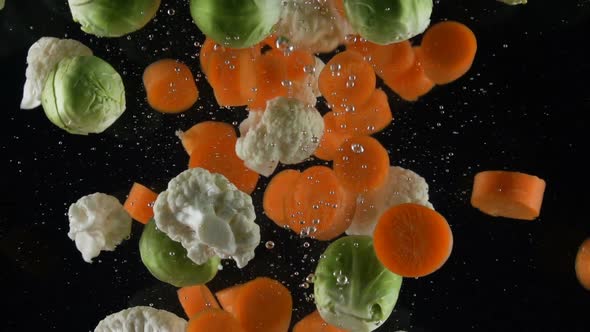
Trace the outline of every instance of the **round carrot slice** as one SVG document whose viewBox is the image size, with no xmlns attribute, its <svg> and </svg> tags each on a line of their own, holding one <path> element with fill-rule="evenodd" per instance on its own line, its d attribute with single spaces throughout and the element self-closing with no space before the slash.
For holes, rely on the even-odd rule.
<svg viewBox="0 0 590 332">
<path fill-rule="evenodd" d="M 335 158 L 333 164 L 334 171 L 340 182 L 346 189 L 358 193 L 376 188 L 384 183 L 387 177 L 389 169 L 389 157 L 384 147 L 374 138 L 367 136 L 356 136 L 348 139 L 339 147 Z"/>
<path fill-rule="evenodd" d="M 190 319 L 188 323 L 186 331 L 189 332 L 202 332 L 221 331 L 242 332 L 246 332 L 241 326 L 238 320 L 229 313 L 220 309 L 206 309 Z"/>
<path fill-rule="evenodd" d="M 385 45 L 381 45 L 370 42 L 360 37 L 349 38 L 350 41 L 347 45 L 347 49 L 356 51 L 363 55 L 365 59 L 371 63 L 375 69 L 376 74 L 383 78 L 385 76 L 394 76 L 402 73 L 408 70 L 414 63 L 414 53 L 411 44 L 408 40 L 396 43 Z"/>
<path fill-rule="evenodd" d="M 575 270 L 577 278 L 580 283 L 585 289 L 590 290 L 590 238 L 584 241 L 580 246 L 577 253 L 575 263 Z"/>
<path fill-rule="evenodd" d="M 352 136 L 350 134 L 344 133 L 338 129 L 339 123 L 340 121 L 336 117 L 334 112 L 328 112 L 323 116 L 324 122 L 324 134 L 321 139 L 319 144 L 314 154 L 317 158 L 330 161 L 334 159 L 337 153 L 337 150 L 344 142 L 347 139 Z"/>
<path fill-rule="evenodd" d="M 301 177 L 300 171 L 288 169 L 281 172 L 275 175 L 267 186 L 263 198 L 263 208 L 266 215 L 276 224 L 281 227 L 288 225 L 286 216 L 285 215 L 285 201 L 288 197 L 288 193 L 292 190 L 297 180 Z"/>
<path fill-rule="evenodd" d="M 429 92 L 435 85 L 425 73 L 422 64 L 422 51 L 420 47 L 415 47 L 413 48 L 415 55 L 415 62 L 409 69 L 401 73 L 383 72 L 383 79 L 386 85 L 388 86 L 403 99 L 407 101 L 415 101 L 420 97 Z"/>
<path fill-rule="evenodd" d="M 324 97 L 330 104 L 342 106 L 343 105 L 353 105 L 357 106 L 363 104 L 368 100 L 375 89 L 376 79 L 375 73 L 370 63 L 363 59 L 362 55 L 354 51 L 348 50 L 337 54 L 331 58 L 319 75 L 318 86 L 320 91 Z"/>
<path fill-rule="evenodd" d="M 235 142 L 234 138 L 237 138 L 234 127 L 227 123 L 216 121 L 204 121 L 192 126 L 188 131 L 177 131 L 177 135 L 181 140 L 181 142 L 188 155 L 197 147 L 204 147 L 208 145 L 213 145 L 218 146 L 231 144 Z"/>
<path fill-rule="evenodd" d="M 182 287 L 177 290 L 177 295 L 180 303 L 184 310 L 186 315 L 190 318 L 203 311 L 209 309 L 220 308 L 218 303 L 214 296 L 206 285 L 197 285 Z"/>
<path fill-rule="evenodd" d="M 367 102 L 357 107 L 349 107 L 349 110 L 340 111 L 343 119 L 342 124 L 335 130 L 356 136 L 359 135 L 370 135 L 379 132 L 388 126 L 393 119 L 393 116 L 389 105 L 388 98 L 384 91 L 380 89 L 376 89 Z"/>
<path fill-rule="evenodd" d="M 461 23 L 452 21 L 446 21 L 435 24 L 428 29 L 424 34 L 421 45 L 424 53 L 423 60 L 423 66 L 426 74 L 435 84 L 444 84 L 449 83 L 457 79 L 466 73 L 470 68 L 474 60 L 477 49 L 477 43 L 475 35 L 467 26 Z"/>
<path fill-rule="evenodd" d="M 513 171 L 484 171 L 476 174 L 474 181 L 471 199 L 472 206 L 489 215 L 525 220 L 533 220 L 539 216 L 544 194 L 545 186 L 545 181 L 535 176 Z"/>
<path fill-rule="evenodd" d="M 322 319 L 318 311 L 317 310 L 306 316 L 301 320 L 294 326 L 293 332 L 346 332 L 346 330 L 340 329 L 334 326 L 329 324 Z"/>
<path fill-rule="evenodd" d="M 452 250 L 453 242 L 453 236 L 449 225 L 443 216 L 431 209 L 417 204 L 408 203 L 395 206 L 384 213 L 380 218 L 374 232 L 374 246 L 377 257 L 385 267 L 391 271 L 404 277 L 422 277 L 432 273 L 439 269 L 448 259 Z"/>
<path fill-rule="evenodd" d="M 157 111 L 165 113 L 179 113 L 188 110 L 197 100 L 199 95 L 193 75 L 188 66 L 176 60 L 170 59 L 164 59 L 155 62 L 146 67 L 143 76 L 143 83 L 147 93 L 147 99 L 150 106 Z"/>
<path fill-rule="evenodd" d="M 290 291 L 278 281 L 264 277 L 259 277 L 243 285 L 239 293 L 234 309 L 234 314 L 241 325 L 246 332 L 284 332 L 288 331 L 291 319 L 292 311 L 292 299 Z"/>
<path fill-rule="evenodd" d="M 199 57 L 201 70 L 206 76 L 208 69 L 209 65 L 209 61 L 212 57 L 212 53 L 218 50 L 221 46 L 211 39 L 210 38 L 206 38 L 200 49 L 199 53 Z"/>
<path fill-rule="evenodd" d="M 123 207 L 129 214 L 132 218 L 146 225 L 151 220 L 154 215 L 153 208 L 154 203 L 157 198 L 158 194 L 145 186 L 139 183 L 134 182 L 127 198 L 124 203 Z"/>
</svg>

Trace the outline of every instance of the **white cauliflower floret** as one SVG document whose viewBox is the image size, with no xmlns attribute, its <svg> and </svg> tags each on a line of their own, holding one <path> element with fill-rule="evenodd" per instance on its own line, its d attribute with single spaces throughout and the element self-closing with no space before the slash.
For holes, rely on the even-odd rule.
<svg viewBox="0 0 590 332">
<path fill-rule="evenodd" d="M 70 229 L 68 233 L 69 238 L 75 241 L 76 247 L 82 254 L 83 258 L 86 262 L 91 263 L 93 258 L 97 257 L 101 250 L 108 251 L 113 251 L 122 241 L 130 236 L 132 219 L 122 206 L 118 199 L 112 196 L 101 193 L 96 193 L 82 197 L 69 207 L 68 215 Z"/>
<path fill-rule="evenodd" d="M 186 332 L 187 321 L 170 312 L 146 306 L 135 306 L 109 315 L 99 322 L 94 332 Z"/>
<path fill-rule="evenodd" d="M 280 19 L 276 27 L 275 35 L 287 37 L 290 43 L 296 47 L 306 49 L 313 53 L 328 53 L 334 51 L 338 46 L 344 42 L 346 35 L 351 34 L 353 31 L 351 26 L 346 19 L 341 16 L 332 3 L 332 1 L 318 0 L 285 0 Z"/>
<path fill-rule="evenodd" d="M 269 177 L 277 167 L 279 161 L 285 164 L 297 164 L 310 157 L 317 147 L 324 131 L 324 121 L 318 110 L 305 104 L 298 99 L 278 97 L 267 102 L 267 109 L 263 112 L 249 112 L 249 117 L 243 121 L 240 127 L 241 136 L 236 142 L 236 154 L 244 161 L 246 166 L 260 174 Z"/>
<path fill-rule="evenodd" d="M 32 109 L 41 105 L 41 96 L 46 79 L 48 75 L 61 60 L 67 57 L 78 56 L 89 56 L 93 54 L 89 48 L 76 40 L 68 39 L 60 39 L 52 37 L 42 37 L 29 48 L 27 56 L 26 81 L 24 87 L 23 97 L 20 108 L 23 109 Z"/>
<path fill-rule="evenodd" d="M 160 193 L 154 205 L 154 218 L 158 229 L 167 234 L 171 239 L 181 243 L 187 251 L 187 256 L 198 265 L 205 264 L 210 257 L 217 256 L 224 258 L 232 258 L 240 269 L 244 267 L 255 255 L 254 251 L 260 240 L 260 228 L 254 221 L 256 217 L 251 197 L 239 190 L 222 175 L 213 173 L 201 168 L 192 168 L 181 173 L 169 182 L 167 190 Z"/>
<path fill-rule="evenodd" d="M 389 172 L 388 179 L 380 188 L 363 195 L 358 196 L 357 201 L 357 208 L 351 226 L 347 229 L 346 233 L 350 235 L 365 235 L 372 236 L 379 218 L 385 211 L 394 206 L 405 203 L 416 203 L 433 209 L 433 205 L 429 202 L 428 185 L 424 178 L 410 170 L 395 166 L 391 166 Z"/>
<path fill-rule="evenodd" d="M 312 75 L 309 75 L 309 84 L 312 89 L 313 93 L 315 97 L 319 97 L 321 96 L 321 92 L 320 92 L 318 83 L 319 81 L 319 76 L 321 72 L 324 68 L 325 64 L 320 58 L 316 56 L 315 59 L 315 64 Z"/>
</svg>

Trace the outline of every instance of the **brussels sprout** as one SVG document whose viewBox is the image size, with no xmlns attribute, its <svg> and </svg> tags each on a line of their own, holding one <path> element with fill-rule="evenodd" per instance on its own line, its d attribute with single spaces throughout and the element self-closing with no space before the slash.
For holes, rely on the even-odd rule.
<svg viewBox="0 0 590 332">
<path fill-rule="evenodd" d="M 433 5 L 433 0 L 344 0 L 344 5 L 347 16 L 354 30 L 362 37 L 371 42 L 382 45 L 399 42 L 409 39 L 425 31 L 429 24 Z"/>
<path fill-rule="evenodd" d="M 161 0 L 68 0 L 68 2 L 74 21 L 81 24 L 81 28 L 84 32 L 101 37 L 119 37 L 136 31 L 144 27 L 155 15 L 160 5 Z"/>
<path fill-rule="evenodd" d="M 182 287 L 186 286 L 206 283 L 214 278 L 217 273 L 220 262 L 220 258 L 215 256 L 211 258 L 204 264 L 198 265 L 188 258 L 186 249 L 178 242 L 171 239 L 163 232 L 157 229 L 155 221 L 152 219 L 145 226 L 139 244 L 141 260 L 153 276 L 162 281 L 177 287 Z"/>
<path fill-rule="evenodd" d="M 96 56 L 76 56 L 62 59 L 47 76 L 41 98 L 43 108 L 49 120 L 59 127 L 73 134 L 85 135 L 89 133 L 101 133 L 119 118 L 125 109 L 125 90 L 121 77 L 111 65 Z"/>
<path fill-rule="evenodd" d="M 395 274 L 385 268 L 379 261 L 374 252 L 372 238 L 368 236 L 345 236 L 334 242 L 327 248 L 319 262 L 315 272 L 314 293 L 317 309 L 324 320 L 333 325 L 348 330 L 358 332 L 372 331 L 379 327 L 391 314 L 397 301 L 402 281 L 402 277 Z"/>
<path fill-rule="evenodd" d="M 208 37 L 223 45 L 234 48 L 244 48 L 249 47 L 258 43 L 267 37 L 279 19 L 282 6 L 280 0 L 190 0 L 190 7 L 191 14 L 196 24 L 203 33 Z"/>
</svg>

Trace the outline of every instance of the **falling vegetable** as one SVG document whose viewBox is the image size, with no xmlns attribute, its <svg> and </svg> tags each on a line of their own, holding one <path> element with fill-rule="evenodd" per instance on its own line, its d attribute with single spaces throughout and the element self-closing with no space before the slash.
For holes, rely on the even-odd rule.
<svg viewBox="0 0 590 332">
<path fill-rule="evenodd" d="M 412 203 L 406 203 L 392 207 L 381 216 L 374 231 L 374 240 L 375 252 L 381 263 L 391 271 L 404 277 L 422 277 L 430 274 L 442 267 L 451 254 L 453 243 L 453 236 L 449 225 L 444 217 L 437 212 L 427 207 Z"/>
<path fill-rule="evenodd" d="M 293 332 L 346 332 L 346 330 L 341 329 L 334 326 L 324 321 L 317 310 L 306 316 L 301 320 L 294 326 Z"/>
<path fill-rule="evenodd" d="M 477 41 L 475 35 L 472 30 L 462 23 L 453 21 L 444 21 L 433 25 L 425 32 L 421 42 L 422 58 L 422 65 L 426 76 L 436 84 L 444 84 L 449 83 L 463 76 L 471 67 L 473 63 L 477 49 Z"/>
<path fill-rule="evenodd" d="M 146 67 L 143 74 L 143 83 L 146 90 L 148 103 L 154 110 L 164 113 L 178 113 L 186 111 L 197 101 L 199 94 L 194 78 L 190 69 L 183 63 L 177 60 L 171 59 L 163 59 L 155 62 Z"/>
<path fill-rule="evenodd" d="M 210 332 L 214 331 L 241 332 L 246 332 L 241 326 L 238 320 L 229 313 L 220 309 L 207 309 L 190 318 L 187 327 L 186 332 Z"/>
<path fill-rule="evenodd" d="M 352 136 L 357 136 L 370 135 L 381 131 L 391 124 L 393 117 L 386 93 L 380 89 L 376 89 L 366 102 L 358 106 L 341 109 L 338 107 L 333 107 L 333 111 L 336 116 L 336 121 L 339 125 L 334 130 L 348 134 Z"/>
<path fill-rule="evenodd" d="M 338 148 L 348 139 L 353 135 L 341 132 L 339 128 L 340 124 L 336 117 L 335 113 L 330 111 L 323 115 L 325 129 L 324 134 L 321 139 L 317 148 L 313 154 L 318 158 L 324 160 L 331 161 L 335 159 L 338 152 Z"/>
<path fill-rule="evenodd" d="M 153 206 L 158 194 L 140 183 L 134 182 L 131 188 L 127 198 L 124 203 L 123 207 L 132 218 L 146 225 L 153 217 Z"/>
<path fill-rule="evenodd" d="M 68 0 L 69 7 L 74 21 L 81 24 L 81 29 L 85 32 L 100 37 L 119 37 L 139 30 L 145 26 L 155 16 L 160 4 L 161 0 L 127 0 L 123 1 L 117 0 Z"/>
<path fill-rule="evenodd" d="M 533 220 L 539 216 L 543 200 L 544 193 L 546 185 L 544 180 L 536 176 L 514 171 L 483 171 L 476 174 L 474 180 L 471 201 L 472 206 L 489 215 L 524 220 Z"/>
<path fill-rule="evenodd" d="M 288 226 L 287 218 L 285 213 L 286 201 L 294 187 L 295 184 L 302 174 L 296 170 L 287 169 L 273 176 L 270 182 L 266 187 L 263 198 L 263 208 L 266 215 L 276 224 L 281 227 L 285 227 Z"/>
<path fill-rule="evenodd" d="M 421 47 L 413 47 L 414 57 L 414 62 L 408 70 L 400 73 L 384 72 L 383 77 L 384 83 L 403 99 L 407 101 L 416 101 L 420 97 L 429 92 L 435 85 L 433 81 L 425 74 L 423 66 L 423 52 Z"/>
<path fill-rule="evenodd" d="M 187 327 L 187 321 L 168 311 L 154 308 L 150 306 L 135 306 L 109 315 L 99 322 L 93 332 L 113 332 L 117 331 L 134 332 L 158 331 L 175 332 L 185 332 Z"/>
<path fill-rule="evenodd" d="M 373 66 L 377 75 L 383 78 L 387 76 L 391 77 L 402 73 L 410 68 L 414 63 L 414 54 L 411 43 L 407 40 L 401 42 L 384 45 L 375 44 L 359 36 L 355 36 L 349 39 L 345 47 L 349 50 L 353 50 L 363 55 Z"/>
<path fill-rule="evenodd" d="M 182 287 L 177 290 L 177 295 L 180 303 L 187 317 L 192 318 L 198 313 L 208 309 L 220 308 L 219 304 L 210 290 L 205 284 L 195 285 Z"/>
<path fill-rule="evenodd" d="M 577 278 L 579 282 L 586 290 L 590 290 L 590 237 L 581 244 L 578 250 L 575 261 L 575 270 Z"/>
</svg>

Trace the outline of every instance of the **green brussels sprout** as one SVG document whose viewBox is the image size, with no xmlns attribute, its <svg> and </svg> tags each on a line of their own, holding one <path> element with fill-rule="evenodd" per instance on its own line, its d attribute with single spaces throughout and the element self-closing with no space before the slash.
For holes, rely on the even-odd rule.
<svg viewBox="0 0 590 332">
<path fill-rule="evenodd" d="M 69 7 L 74 21 L 81 24 L 81 29 L 85 32 L 100 37 L 119 37 L 136 31 L 142 28 L 155 16 L 160 4 L 161 0 L 68 0 Z"/>
<path fill-rule="evenodd" d="M 121 116 L 125 109 L 125 90 L 121 77 L 110 64 L 95 56 L 76 56 L 62 59 L 48 75 L 43 88 L 41 99 L 44 112 L 52 123 L 72 134 L 86 135 L 90 133 L 101 133 L 111 125 Z"/>
<path fill-rule="evenodd" d="M 354 30 L 363 38 L 374 43 L 384 45 L 404 41 L 424 32 L 430 23 L 430 17 L 432 12 L 433 0 L 344 0 L 344 5 L 347 16 Z"/>
<path fill-rule="evenodd" d="M 321 258 L 315 271 L 314 294 L 317 308 L 322 318 L 330 324 L 348 330 L 358 332 L 372 331 L 379 327 L 391 314 L 397 301 L 402 281 L 402 277 L 393 273 L 385 268 L 378 259 L 374 251 L 372 238 L 368 236 L 347 236 L 339 239 L 331 244 L 326 250 Z"/>
<path fill-rule="evenodd" d="M 181 287 L 206 283 L 214 278 L 217 273 L 221 259 L 215 256 L 211 258 L 204 264 L 198 265 L 188 258 L 186 249 L 178 242 L 171 239 L 163 232 L 158 230 L 155 222 L 152 218 L 145 226 L 139 244 L 141 260 L 153 276 L 161 281 L 165 282 L 177 287 Z"/>
<path fill-rule="evenodd" d="M 271 33 L 274 26 L 278 21 L 280 16 L 282 6 L 280 0 L 190 0 L 190 7 L 191 14 L 195 23 L 204 34 L 218 43 L 233 48 L 246 48 L 254 45 L 265 39 Z"/>
</svg>

